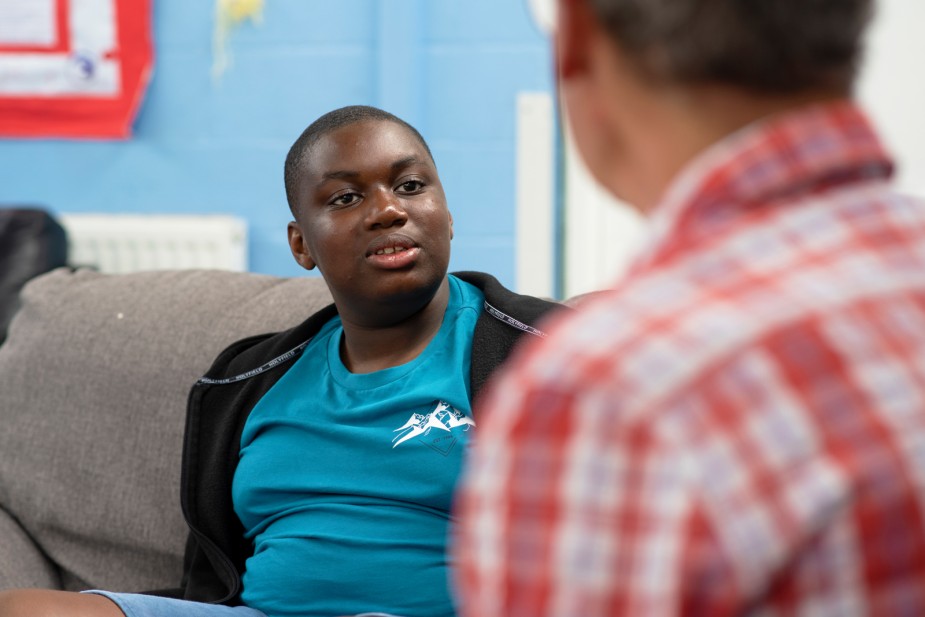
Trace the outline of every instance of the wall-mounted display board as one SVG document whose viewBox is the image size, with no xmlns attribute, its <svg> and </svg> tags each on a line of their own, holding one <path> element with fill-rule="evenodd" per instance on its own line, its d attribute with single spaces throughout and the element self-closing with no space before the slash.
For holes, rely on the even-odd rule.
<svg viewBox="0 0 925 617">
<path fill-rule="evenodd" d="M 125 138 L 130 135 L 132 121 L 141 103 L 152 69 L 151 18 L 150 0 L 0 0 L 0 137 L 75 138 Z"/>
</svg>

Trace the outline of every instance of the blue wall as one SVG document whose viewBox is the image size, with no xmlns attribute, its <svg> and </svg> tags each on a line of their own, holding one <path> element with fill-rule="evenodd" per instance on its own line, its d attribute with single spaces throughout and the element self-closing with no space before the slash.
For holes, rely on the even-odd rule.
<svg viewBox="0 0 925 617">
<path fill-rule="evenodd" d="M 309 122 L 328 110 L 347 104 L 371 104 L 390 110 L 416 126 L 432 146 L 454 216 L 456 234 L 451 268 L 490 270 L 510 286 L 514 283 L 515 137 L 515 102 L 518 91 L 551 91 L 552 85 L 548 42 L 533 24 L 525 0 L 267 0 L 261 25 L 246 23 L 231 34 L 232 64 L 220 81 L 212 81 L 213 1 L 154 0 L 155 72 L 130 142 L 0 139 L 0 204 L 37 204 L 58 212 L 232 213 L 249 220 L 251 271 L 283 275 L 303 274 L 293 261 L 285 241 L 285 228 L 289 218 L 282 182 L 282 162 L 291 143 Z"/>
</svg>

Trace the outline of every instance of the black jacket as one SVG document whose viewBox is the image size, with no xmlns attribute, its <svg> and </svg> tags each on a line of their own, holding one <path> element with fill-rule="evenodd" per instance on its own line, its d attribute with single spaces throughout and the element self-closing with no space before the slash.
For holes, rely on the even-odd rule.
<svg viewBox="0 0 925 617">
<path fill-rule="evenodd" d="M 240 436 L 246 419 L 257 402 L 288 369 L 320 327 L 336 314 L 335 305 L 329 305 L 292 329 L 278 333 L 251 337 L 232 344 L 220 354 L 206 375 L 195 384 L 189 397 L 181 476 L 181 506 L 190 529 L 181 588 L 160 593 L 204 602 L 238 604 L 245 561 L 253 552 L 252 542 L 243 539 L 244 530 L 232 507 L 231 486 L 239 455 Z M 559 304 L 511 292 L 489 275 L 464 271 L 455 275 L 479 288 L 485 296 L 485 312 L 477 319 L 472 346 L 470 383 L 473 400 L 492 372 L 508 355 L 519 338 L 526 333 L 545 336 L 532 325 Z"/>
</svg>

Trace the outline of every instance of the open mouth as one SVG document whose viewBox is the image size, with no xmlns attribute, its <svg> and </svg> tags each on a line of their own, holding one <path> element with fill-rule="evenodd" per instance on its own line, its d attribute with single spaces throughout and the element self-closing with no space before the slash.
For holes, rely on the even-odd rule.
<svg viewBox="0 0 925 617">
<path fill-rule="evenodd" d="M 402 234 L 388 234 L 388 235 L 377 237 L 367 246 L 366 253 L 367 257 L 373 256 L 394 255 L 394 254 L 418 248 L 417 243 L 411 238 Z"/>
<path fill-rule="evenodd" d="M 401 246 L 396 246 L 394 247 L 388 247 L 381 249 L 377 250 L 373 255 L 390 255 L 398 252 L 402 252 L 408 250 L 408 248 Z"/>
<path fill-rule="evenodd" d="M 421 250 L 415 241 L 410 237 L 400 234 L 391 234 L 374 239 L 367 248 L 366 258 L 377 267 L 385 269 L 396 269 L 409 267 L 415 263 Z"/>
</svg>

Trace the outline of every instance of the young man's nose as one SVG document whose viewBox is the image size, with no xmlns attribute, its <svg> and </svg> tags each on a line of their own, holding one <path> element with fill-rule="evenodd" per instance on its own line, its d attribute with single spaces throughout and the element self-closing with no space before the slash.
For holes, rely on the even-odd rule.
<svg viewBox="0 0 925 617">
<path fill-rule="evenodd" d="M 375 228 L 390 227 L 394 225 L 403 225 L 407 218 L 407 213 L 404 208 L 401 199 L 390 190 L 376 190 L 368 198 L 369 209 L 367 215 L 368 221 L 371 228 Z"/>
</svg>

